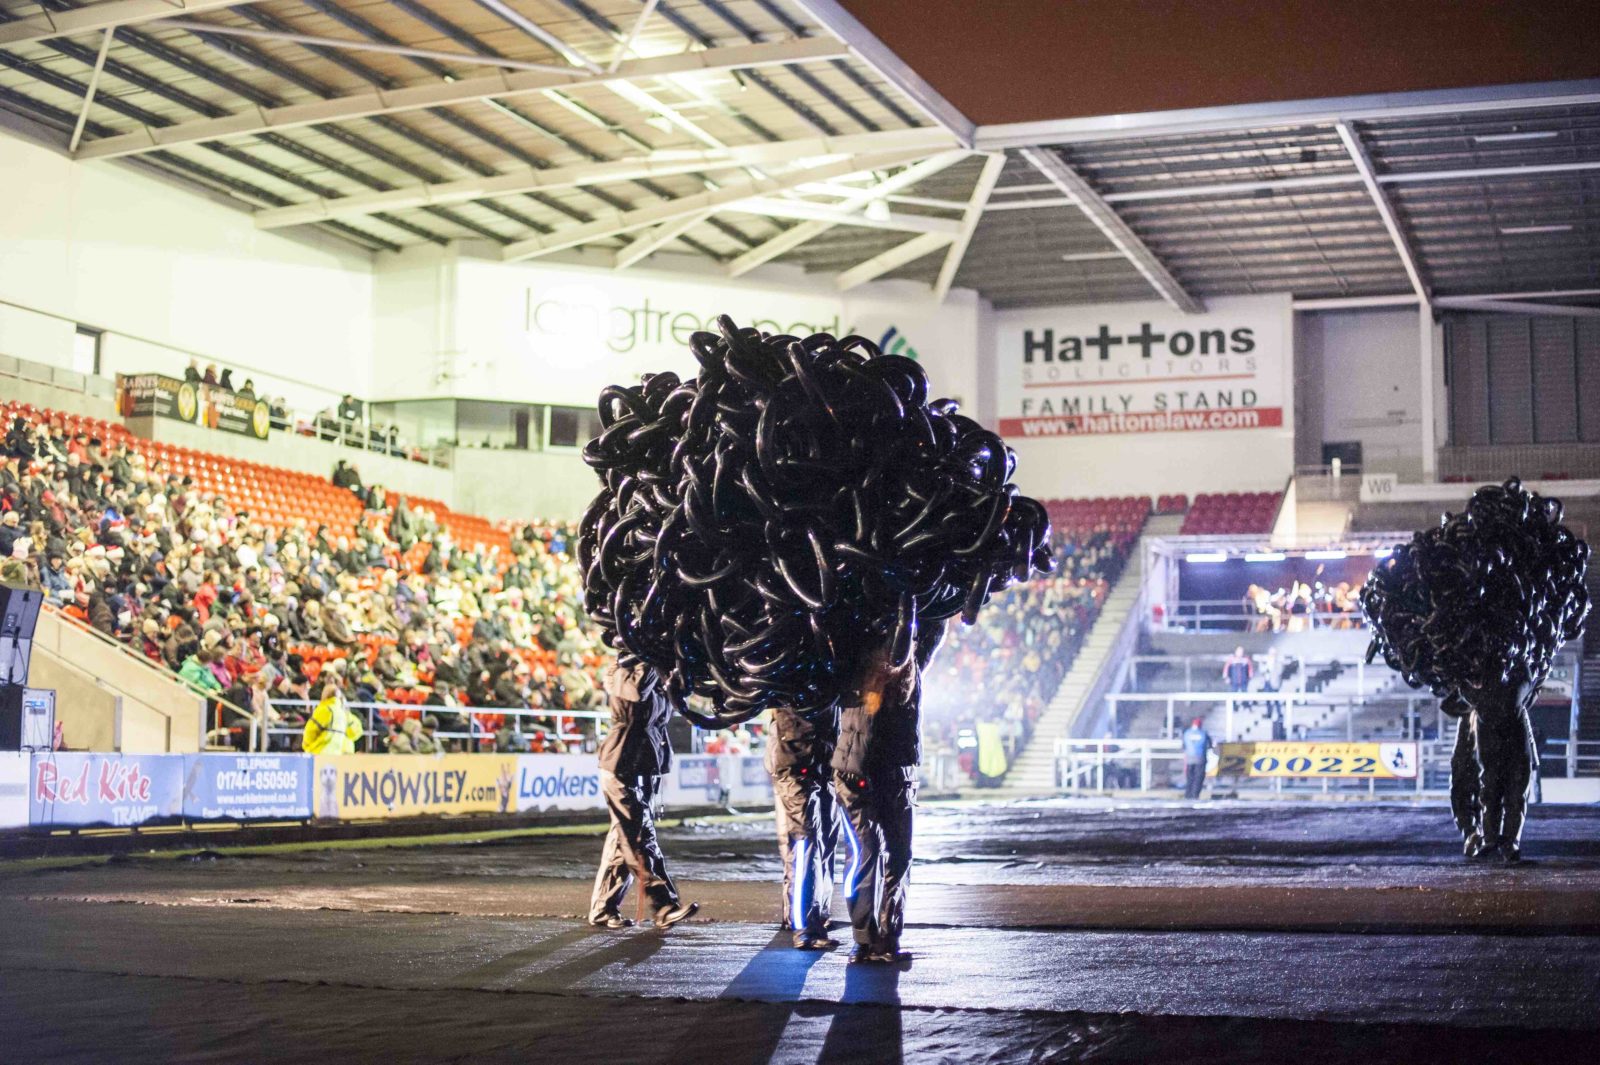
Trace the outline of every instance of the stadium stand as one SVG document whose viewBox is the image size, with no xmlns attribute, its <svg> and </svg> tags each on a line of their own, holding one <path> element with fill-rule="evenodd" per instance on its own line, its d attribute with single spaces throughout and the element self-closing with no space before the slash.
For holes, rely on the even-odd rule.
<svg viewBox="0 0 1600 1065">
<path fill-rule="evenodd" d="M 1045 501 L 1056 529 L 1057 574 L 1013 588 L 995 600 L 972 627 L 955 624 L 933 666 L 924 701 L 924 738 L 934 753 L 957 758 L 962 778 L 990 782 L 1000 774 L 980 772 L 981 751 L 986 744 L 997 744 L 1008 767 L 1031 738 L 1036 723 L 1055 696 L 1136 543 L 1151 507 L 1147 497 Z"/>
<path fill-rule="evenodd" d="M 404 497 L 357 485 L 342 487 L 306 474 L 139 439 L 114 422 L 12 403 L 0 407 L 7 428 L 0 486 L 0 553 L 42 586 L 62 613 L 129 645 L 197 686 L 253 711 L 258 723 L 291 727 L 329 682 L 353 704 L 387 703 L 391 721 L 418 716 L 422 705 L 460 733 L 495 734 L 509 724 L 500 709 L 581 710 L 596 706 L 600 647 L 581 619 L 579 573 L 567 550 L 574 530 L 551 523 L 502 528 L 430 500 Z M 219 727 L 240 743 L 246 729 L 219 719 Z M 573 722 L 557 722 L 556 736 L 572 733 Z"/>
<path fill-rule="evenodd" d="M 1192 507 L 1188 510 L 1180 530 L 1184 535 L 1227 535 L 1271 532 L 1283 495 L 1275 492 L 1255 493 L 1201 493 L 1196 496 Z"/>
</svg>

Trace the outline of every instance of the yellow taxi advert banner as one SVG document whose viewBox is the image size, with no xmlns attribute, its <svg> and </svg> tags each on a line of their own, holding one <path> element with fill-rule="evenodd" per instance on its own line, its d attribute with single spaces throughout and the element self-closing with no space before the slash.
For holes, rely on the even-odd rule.
<svg viewBox="0 0 1600 1065">
<path fill-rule="evenodd" d="M 318 757 L 316 761 L 315 804 L 317 817 L 352 820 L 442 814 L 511 812 L 517 765 L 515 755 L 465 753 L 430 756 L 407 756 L 364 754 Z"/>
<path fill-rule="evenodd" d="M 1417 743 L 1411 742 L 1283 742 L 1225 743 L 1219 745 L 1217 771 L 1218 776 L 1368 778 L 1395 779 L 1400 778 L 1415 779 L 1418 769 Z"/>
</svg>

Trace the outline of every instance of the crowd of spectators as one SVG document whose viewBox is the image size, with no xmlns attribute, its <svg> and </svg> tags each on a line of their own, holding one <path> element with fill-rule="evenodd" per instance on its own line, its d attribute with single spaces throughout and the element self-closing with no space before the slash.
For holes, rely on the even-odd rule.
<svg viewBox="0 0 1600 1065">
<path fill-rule="evenodd" d="M 1318 628 L 1354 628 L 1363 625 L 1359 598 L 1360 586 L 1349 581 L 1326 584 L 1318 578 L 1308 582 L 1294 578 L 1287 587 L 1279 586 L 1275 591 L 1254 583 L 1248 586 L 1244 598 L 1244 606 L 1256 616 L 1251 628 L 1260 632 L 1294 632 Z"/>
<path fill-rule="evenodd" d="M 1136 540 L 1136 533 L 1098 528 L 1056 534 L 1057 573 L 1014 587 L 992 601 L 972 627 L 953 622 L 924 686 L 924 737 L 933 751 L 958 758 L 963 775 L 987 784 L 999 775 L 1031 737 L 1033 727 L 1055 694 Z M 996 745 L 1001 758 L 991 763 L 982 749 Z"/>
<path fill-rule="evenodd" d="M 378 735 L 364 738 L 361 749 L 414 753 L 477 749 L 566 750 L 593 737 L 593 719 L 561 713 L 603 708 L 597 679 L 603 650 L 581 611 L 581 578 L 572 555 L 574 529 L 559 523 L 529 524 L 512 529 L 508 546 L 457 545 L 431 512 L 363 481 L 356 466 L 340 461 L 331 480 L 361 501 L 361 520 L 346 530 L 299 521 L 270 527 L 219 495 L 209 495 L 124 440 L 107 441 L 18 417 L 7 432 L 0 476 L 0 554 L 65 612 L 165 667 L 230 709 L 218 709 L 213 739 L 241 744 L 270 725 L 272 748 L 291 749 L 313 708 L 333 697 L 364 714 L 363 704 L 392 704 L 368 717 Z M 976 738 L 980 733 L 1002 744 L 1006 762 L 1022 747 L 1061 682 L 1137 535 L 1101 528 L 1056 535 L 1058 573 L 999 595 L 971 628 L 955 622 L 925 684 L 925 731 L 931 749 L 958 757 L 967 775 L 980 778 Z M 713 754 L 758 751 L 763 730 L 756 726 L 707 739 Z M 550 710 L 545 718 L 520 720 L 505 709 Z"/>
<path fill-rule="evenodd" d="M 417 708 L 386 711 L 397 731 L 439 732 L 438 749 L 472 749 L 489 742 L 535 750 L 580 736 L 588 718 L 516 723 L 497 709 L 593 710 L 598 706 L 599 641 L 581 618 L 581 578 L 570 552 L 574 530 L 562 524 L 531 524 L 512 529 L 508 548 L 457 545 L 431 512 L 381 490 L 346 484 L 364 500 L 362 519 L 348 530 L 300 521 L 271 528 L 219 495 L 207 495 L 125 441 L 106 441 L 17 417 L 6 432 L 0 479 L 0 557 L 8 560 L 8 576 L 37 583 L 69 615 L 174 671 L 202 691 L 248 714 L 257 727 L 296 728 L 330 687 L 351 706 L 392 701 Z M 241 741 L 250 733 L 248 718 L 219 708 L 214 739 Z M 274 747 L 293 743 L 285 732 L 274 737 Z"/>
</svg>

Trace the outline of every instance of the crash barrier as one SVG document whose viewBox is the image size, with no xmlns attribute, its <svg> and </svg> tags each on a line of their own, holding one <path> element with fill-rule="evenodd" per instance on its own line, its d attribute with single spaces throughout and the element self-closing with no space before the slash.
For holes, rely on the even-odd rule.
<svg viewBox="0 0 1600 1065">
<path fill-rule="evenodd" d="M 201 753 L 134 755 L 74 752 L 4 753 L 0 753 L 0 830 L 24 828 L 47 830 L 216 822 L 275 822 L 318 819 L 363 820 L 458 814 L 538 814 L 553 811 L 604 810 L 597 757 L 592 754 L 445 754 L 430 756 Z M 661 797 L 665 809 L 771 803 L 773 791 L 760 755 L 680 755 L 663 779 Z"/>
<path fill-rule="evenodd" d="M 433 716 L 447 723 L 465 727 L 436 731 L 435 738 L 446 740 L 459 740 L 474 744 L 494 739 L 494 731 L 481 726 L 480 719 L 494 717 L 509 718 L 518 729 L 529 723 L 543 723 L 550 733 L 569 743 L 582 742 L 584 735 L 569 728 L 563 731 L 560 724 L 566 719 L 611 720 L 609 711 L 598 711 L 456 706 L 385 702 L 353 702 L 345 705 L 362 719 L 365 740 L 370 746 L 387 734 L 386 714 L 418 717 Z M 270 700 L 270 705 L 280 713 L 290 709 L 308 716 L 318 704 L 314 700 Z M 269 743 L 274 737 L 288 743 L 303 736 L 304 725 L 266 728 L 263 733 Z M 248 742 L 255 744 L 256 732 L 252 725 Z"/>
<path fill-rule="evenodd" d="M 1365 791 L 1368 795 L 1440 792 L 1448 788 L 1452 743 L 1432 741 L 1354 742 L 1273 741 L 1252 743 L 1223 743 L 1209 754 L 1207 776 L 1208 788 L 1232 791 Z M 1183 787 L 1184 757 L 1181 741 L 1160 739 L 1060 739 L 1055 747 L 1058 788 L 1065 792 L 1166 789 Z"/>
</svg>

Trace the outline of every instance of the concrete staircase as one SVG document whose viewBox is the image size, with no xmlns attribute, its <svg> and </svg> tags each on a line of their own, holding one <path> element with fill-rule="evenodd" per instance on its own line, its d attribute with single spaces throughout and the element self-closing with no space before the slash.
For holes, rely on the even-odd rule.
<svg viewBox="0 0 1600 1065">
<path fill-rule="evenodd" d="M 1142 581 L 1143 547 L 1135 545 L 1123 573 L 1112 587 L 1078 654 L 1050 704 L 1036 723 L 1031 739 L 1010 767 L 1000 792 L 1021 795 L 1051 794 L 1056 791 L 1054 752 L 1056 738 L 1066 735 L 1070 727 L 1084 708 L 1100 671 L 1108 667 L 1118 635 L 1138 599 Z"/>
</svg>

